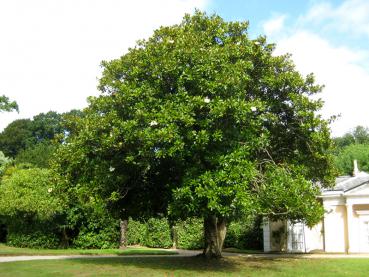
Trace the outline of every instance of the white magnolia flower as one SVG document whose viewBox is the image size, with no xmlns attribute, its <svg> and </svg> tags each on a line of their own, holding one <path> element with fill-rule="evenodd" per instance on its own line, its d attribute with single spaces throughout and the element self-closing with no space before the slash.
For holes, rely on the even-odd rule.
<svg viewBox="0 0 369 277">
<path fill-rule="evenodd" d="M 206 103 L 210 103 L 210 98 L 206 97 L 204 99 L 205 104 Z"/>
<path fill-rule="evenodd" d="M 257 108 L 255 107 L 251 107 L 251 111 L 253 112 L 257 111 Z"/>
<path fill-rule="evenodd" d="M 109 171 L 112 172 L 116 169 L 115 168 L 111 166 L 110 165 Z"/>
<path fill-rule="evenodd" d="M 48 188 L 48 193 L 50 193 L 54 190 L 52 188 Z"/>
<path fill-rule="evenodd" d="M 154 126 L 158 125 L 158 122 L 154 120 L 155 121 L 151 121 L 150 124 L 150 126 Z"/>
</svg>

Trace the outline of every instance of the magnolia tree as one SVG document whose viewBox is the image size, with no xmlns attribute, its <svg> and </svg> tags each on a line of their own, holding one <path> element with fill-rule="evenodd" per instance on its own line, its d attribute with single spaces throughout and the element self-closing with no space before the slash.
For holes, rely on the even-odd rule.
<svg viewBox="0 0 369 277">
<path fill-rule="evenodd" d="M 266 217 L 299 220 L 312 224 L 319 219 L 323 211 L 315 197 L 319 190 L 318 186 L 326 186 L 333 179 L 332 160 L 329 154 L 331 143 L 328 123 L 317 115 L 323 102 L 309 98 L 322 90 L 315 84 L 312 74 L 304 77 L 297 71 L 288 55 L 278 56 L 273 55 L 274 45 L 267 43 L 265 38 L 250 39 L 247 33 L 248 22 L 225 22 L 222 18 L 197 12 L 191 16 L 187 14 L 179 25 L 158 28 L 148 40 L 143 40 L 118 59 L 102 63 L 103 73 L 99 86 L 102 95 L 91 99 L 84 117 L 75 122 L 76 132 L 68 137 L 56 156 L 54 167 L 60 174 L 60 190 L 73 192 L 72 197 L 90 201 L 102 198 L 109 209 L 122 219 L 132 216 L 166 213 L 173 219 L 195 216 L 204 218 L 205 249 L 203 254 L 207 257 L 220 257 L 225 236 L 227 223 L 242 214 L 261 214 Z"/>
</svg>

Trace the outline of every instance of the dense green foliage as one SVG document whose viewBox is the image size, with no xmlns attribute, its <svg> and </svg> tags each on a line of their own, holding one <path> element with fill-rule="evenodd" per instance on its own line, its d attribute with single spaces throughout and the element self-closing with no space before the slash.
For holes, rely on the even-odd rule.
<svg viewBox="0 0 369 277">
<path fill-rule="evenodd" d="M 0 197 L 0 214 L 14 218 L 34 217 L 42 219 L 52 217 L 62 209 L 59 199 L 55 196 L 54 187 L 54 183 L 50 171 L 46 169 L 31 168 L 29 169 L 15 169 L 10 176 L 3 177 L 0 187 L 1 194 Z"/>
<path fill-rule="evenodd" d="M 348 132 L 341 137 L 338 137 L 334 138 L 334 140 L 337 150 L 339 150 L 343 148 L 352 144 L 369 144 L 369 129 L 362 126 L 357 126 L 350 132 Z"/>
<path fill-rule="evenodd" d="M 69 223 L 75 223 L 71 226 L 71 229 L 78 233 L 71 241 L 71 245 L 78 248 L 95 249 L 100 249 L 117 248 L 119 245 L 119 239 L 120 235 L 119 230 L 119 221 L 111 217 L 100 203 L 96 203 L 96 205 L 88 207 L 82 207 L 74 213 L 69 212 Z"/>
<path fill-rule="evenodd" d="M 153 247 L 171 247 L 174 241 L 178 247 L 197 248 L 210 243 L 204 239 L 200 229 L 215 222 L 230 223 L 230 235 L 225 245 L 236 247 L 251 247 L 245 236 L 250 229 L 259 234 L 249 223 L 231 223 L 236 219 L 260 215 L 276 219 L 284 218 L 304 221 L 311 225 L 318 221 L 324 212 L 316 197 L 319 192 L 318 182 L 323 187 L 331 184 L 334 177 L 332 150 L 328 123 L 318 115 L 323 103 L 310 97 L 321 91 L 321 86 L 315 84 L 313 75 L 303 76 L 297 72 L 289 55 L 274 56 L 274 45 L 268 44 L 264 36 L 252 40 L 247 33 L 248 22 L 226 22 L 220 17 L 197 12 L 192 16 L 186 15 L 180 24 L 168 27 L 160 27 L 149 39 L 140 41 L 121 58 L 102 63 L 103 71 L 99 86 L 101 96 L 89 98 L 89 106 L 82 112 L 74 111 L 64 114 L 52 112 L 37 115 L 32 119 L 17 120 L 8 125 L 0 135 L 0 150 L 14 159 L 13 167 L 2 157 L 6 166 L 0 188 L 0 213 L 7 223 L 9 243 L 16 245 L 34 245 L 40 247 L 60 245 L 87 248 L 106 248 L 117 247 L 119 242 L 119 220 L 131 218 L 132 225 L 128 227 L 128 242 Z M 37 226 L 31 233 L 22 229 L 26 223 Z M 11 224 L 12 220 L 20 224 L 18 229 Z M 171 222 L 180 222 L 171 227 L 167 219 Z M 355 137 L 362 137 L 359 130 Z M 260 239 L 255 235 L 256 245 Z"/>
<path fill-rule="evenodd" d="M 9 245 L 24 247 L 49 248 L 55 248 L 60 246 L 61 237 L 60 232 L 58 215 L 61 213 L 63 208 L 59 199 L 55 194 L 55 188 L 51 172 L 46 169 L 14 167 L 9 167 L 5 172 L 0 185 L 0 216 L 7 229 L 7 235 L 6 240 Z"/>
<path fill-rule="evenodd" d="M 16 220 L 16 222 L 7 222 L 8 232 L 6 240 L 7 245 L 11 246 L 27 248 L 46 248 L 51 249 L 60 247 L 60 235 L 57 228 L 56 224 L 52 220 L 44 221 L 35 221 L 29 218 L 26 220 Z"/>
<path fill-rule="evenodd" d="M 351 175 L 353 172 L 353 161 L 356 160 L 358 161 L 359 169 L 363 171 L 369 172 L 369 129 L 361 126 L 356 126 L 352 131 L 345 134 L 341 137 L 334 138 L 334 141 L 336 146 L 335 153 L 335 164 L 338 170 L 341 175 Z"/>
<path fill-rule="evenodd" d="M 139 221 L 130 219 L 128 224 L 127 243 L 129 245 L 140 245 L 144 246 L 165 248 L 170 247 L 173 245 L 180 249 L 201 249 L 204 245 L 203 220 L 196 218 L 188 218 L 184 220 L 177 221 L 171 228 L 166 219 L 162 218 L 163 219 L 151 219 L 147 221 Z M 250 217 L 235 221 L 229 224 L 228 235 L 225 242 L 225 247 L 229 248 L 250 249 L 262 249 L 262 241 L 261 218 L 254 218 Z"/>
<path fill-rule="evenodd" d="M 47 168 L 49 167 L 49 163 L 57 147 L 57 145 L 49 142 L 41 142 L 19 151 L 15 159 L 15 164 L 29 163 L 36 167 L 41 168 Z"/>
<path fill-rule="evenodd" d="M 11 122 L 0 134 L 0 149 L 6 155 L 14 158 L 22 152 L 33 151 L 33 153 L 23 154 L 21 158 L 22 161 L 27 158 L 31 158 L 28 162 L 32 163 L 33 157 L 37 152 L 43 155 L 36 162 L 36 166 L 41 163 L 43 168 L 45 163 L 44 161 L 42 165 L 41 158 L 48 160 L 51 153 L 52 144 L 61 140 L 66 135 L 73 132 L 74 124 L 69 121 L 76 120 L 83 115 L 81 111 L 73 110 L 67 113 L 61 114 L 51 111 L 47 113 L 41 113 L 35 116 L 31 119 L 21 119 Z M 46 150 L 46 154 L 42 154 L 42 148 Z"/>
<path fill-rule="evenodd" d="M 172 242 L 169 224 L 167 220 L 164 218 L 151 218 L 147 220 L 146 225 L 146 232 L 144 240 L 144 245 L 150 247 L 157 247 L 168 248 L 172 247 L 173 242 Z"/>
<path fill-rule="evenodd" d="M 335 161 L 337 167 L 342 175 L 351 175 L 353 172 L 353 161 L 357 159 L 360 170 L 364 171 L 369 172 L 369 144 L 352 144 L 343 148 L 337 155 Z"/>
<path fill-rule="evenodd" d="M 194 218 L 188 218 L 183 221 L 179 221 L 174 227 L 175 233 L 176 247 L 183 249 L 200 249 L 204 247 L 203 221 L 202 219 Z"/>
<path fill-rule="evenodd" d="M 54 166 L 60 177 L 60 184 L 64 192 L 85 194 L 84 198 L 97 197 L 104 201 L 111 212 L 122 218 L 145 216 L 155 213 L 168 213 L 171 218 L 194 216 L 206 217 L 212 215 L 232 220 L 240 214 L 263 214 L 267 216 L 300 219 L 312 223 L 322 215 L 322 208 L 315 198 L 318 189 L 312 184 L 318 181 L 324 186 L 332 183 L 334 175 L 328 122 L 316 115 L 323 103 L 309 98 L 321 91 L 321 87 L 315 84 L 312 74 L 304 77 L 297 72 L 289 56 L 273 56 L 274 45 L 268 44 L 263 36 L 253 40 L 247 35 L 247 22 L 226 22 L 217 16 L 208 16 L 197 11 L 193 16 L 187 15 L 180 24 L 156 30 L 151 38 L 141 41 L 125 55 L 118 59 L 102 63 L 104 71 L 99 86 L 102 93 L 98 98 L 90 98 L 90 105 L 85 111 L 85 117 L 76 123 L 76 132 L 67 138 L 65 144 L 59 149 Z M 280 182 L 275 182 L 271 177 L 275 172 Z"/>
<path fill-rule="evenodd" d="M 2 176 L 8 164 L 9 165 L 11 162 L 13 160 L 5 156 L 3 152 L 1 150 L 0 153 L 0 176 Z"/>
<path fill-rule="evenodd" d="M 15 157 L 17 153 L 21 150 L 34 143 L 34 140 L 32 134 L 32 123 L 30 119 L 20 119 L 12 122 L 6 127 L 0 135 L 0 147 L 1 151 L 3 151 L 6 156 Z"/>
<path fill-rule="evenodd" d="M 237 221 L 234 221 L 229 224 L 227 232 L 227 236 L 223 245 L 227 248 L 233 248 L 253 250 L 261 250 L 263 247 L 263 240 L 262 242 L 263 231 L 261 227 L 261 217 L 259 216 L 255 218 L 253 217 L 243 218 Z"/>
<path fill-rule="evenodd" d="M 14 110 L 18 111 L 18 106 L 16 102 L 14 101 L 9 100 L 9 98 L 7 96 L 3 95 L 1 96 L 0 97 L 0 112 L 5 111 L 10 112 Z"/>
<path fill-rule="evenodd" d="M 145 224 L 137 220 L 133 220 L 131 217 L 128 222 L 127 240 L 127 244 L 130 245 L 144 245 L 146 233 L 146 228 Z"/>
</svg>

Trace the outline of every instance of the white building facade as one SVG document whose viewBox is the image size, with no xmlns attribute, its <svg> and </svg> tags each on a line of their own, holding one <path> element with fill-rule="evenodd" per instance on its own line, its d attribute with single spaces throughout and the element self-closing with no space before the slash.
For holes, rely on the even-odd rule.
<svg viewBox="0 0 369 277">
<path fill-rule="evenodd" d="M 264 252 L 278 251 L 295 252 L 322 252 L 345 253 L 369 253 L 369 174 L 363 172 L 359 172 L 355 166 L 354 177 L 347 176 L 337 178 L 335 187 L 330 190 L 324 190 L 319 198 L 321 198 L 325 211 L 324 217 L 321 222 L 311 228 L 301 223 L 294 224 L 288 221 L 276 221 L 278 222 L 266 221 L 263 224 L 264 246 Z"/>
</svg>

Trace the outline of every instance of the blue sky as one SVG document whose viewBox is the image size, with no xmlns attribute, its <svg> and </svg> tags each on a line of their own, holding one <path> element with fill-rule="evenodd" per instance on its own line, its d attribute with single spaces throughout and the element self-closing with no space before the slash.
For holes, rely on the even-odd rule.
<svg viewBox="0 0 369 277">
<path fill-rule="evenodd" d="M 51 110 L 62 112 L 75 108 L 82 108 L 87 105 L 86 97 L 99 94 L 96 88 L 98 78 L 101 72 L 99 65 L 102 60 L 109 60 L 123 55 L 129 47 L 134 46 L 136 40 L 149 37 L 155 29 L 162 25 L 171 25 L 179 22 L 185 13 L 191 13 L 195 8 L 218 14 L 227 20 L 248 20 L 250 24 L 249 33 L 251 37 L 266 35 L 269 41 L 278 44 L 274 55 L 291 53 L 297 68 L 302 74 L 315 73 L 317 81 L 326 86 L 321 97 L 326 103 L 322 112 L 323 117 L 340 114 L 341 118 L 331 125 L 333 136 L 341 135 L 358 125 L 369 126 L 368 96 L 369 92 L 369 0 L 227 0 L 46 0 L 0 0 L 0 92 L 17 101 L 20 107 L 20 113 L 0 113 L 0 130 L 16 118 L 29 118 L 39 113 Z"/>
<path fill-rule="evenodd" d="M 216 13 L 228 20 L 246 20 L 250 22 L 249 33 L 252 38 L 261 35 L 266 35 L 269 41 L 277 44 L 276 54 L 291 53 L 297 67 L 303 74 L 314 73 L 318 82 L 326 86 L 320 97 L 326 102 L 322 112 L 323 117 L 328 118 L 333 115 L 341 115 L 331 126 L 333 135 L 338 137 L 358 125 L 369 126 L 369 110 L 366 106 L 369 102 L 369 54 L 369 0 L 325 0 L 321 1 L 313 0 L 308 1 L 268 0 L 237 0 L 233 1 L 217 0 L 208 1 L 206 10 L 211 13 Z"/>
</svg>

